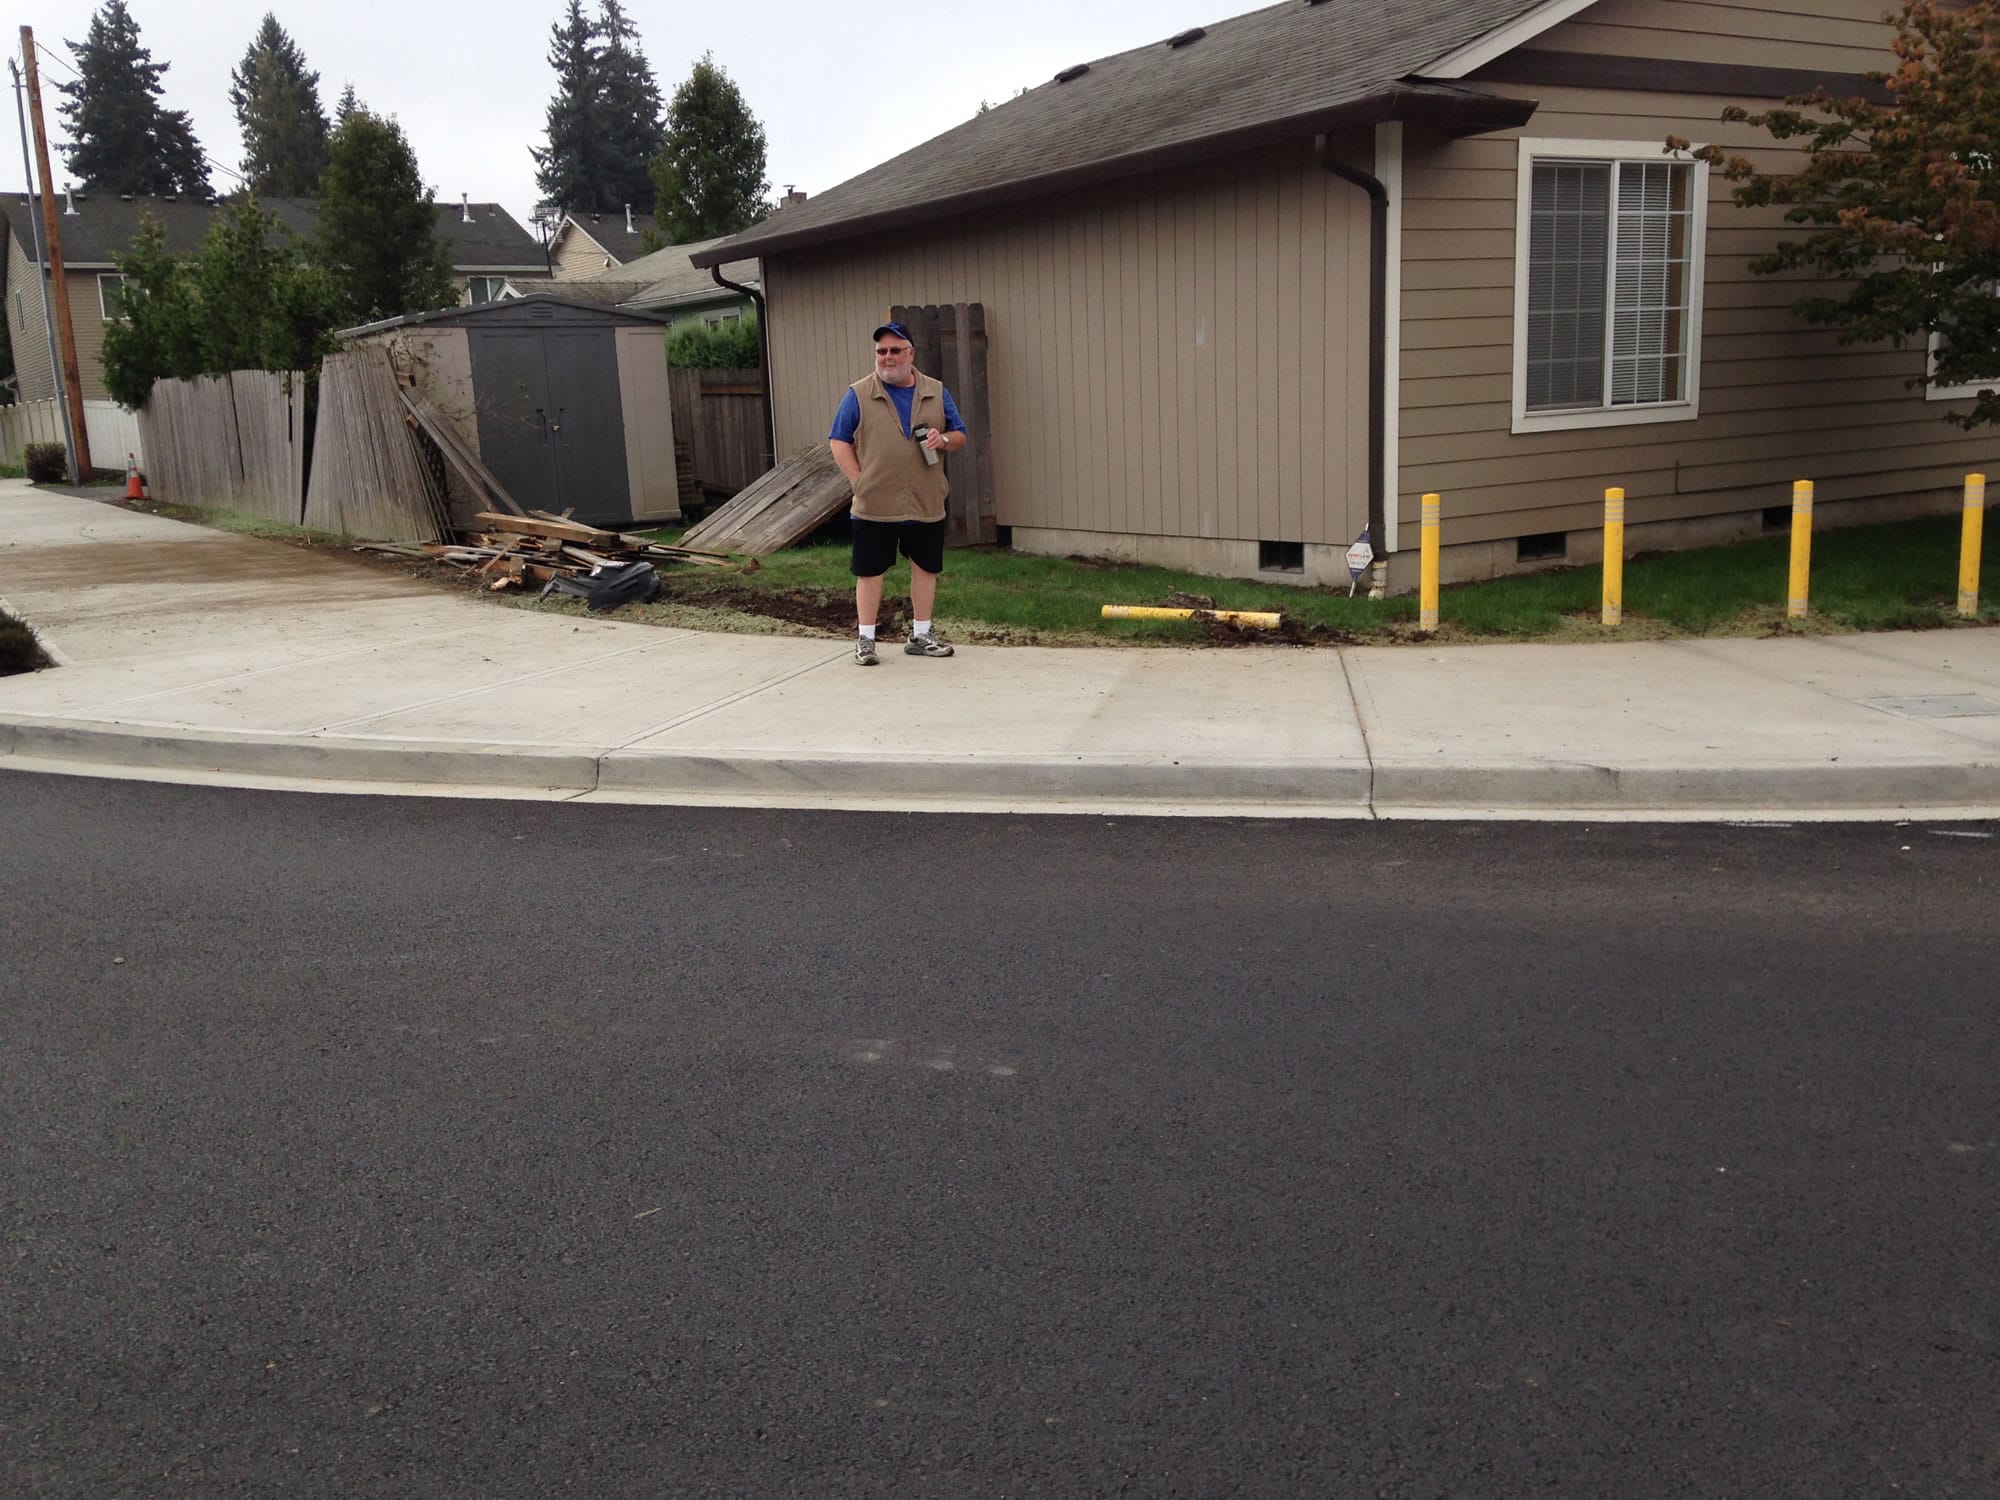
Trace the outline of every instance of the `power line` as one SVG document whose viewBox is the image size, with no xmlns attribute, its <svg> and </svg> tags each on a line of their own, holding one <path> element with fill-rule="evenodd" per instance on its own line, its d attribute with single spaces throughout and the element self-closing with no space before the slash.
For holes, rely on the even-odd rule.
<svg viewBox="0 0 2000 1500">
<path fill-rule="evenodd" d="M 34 43 L 37 51 L 47 61 L 60 68 L 78 81 L 82 81 L 81 76 L 69 63 L 52 51 L 37 38 Z"/>
</svg>

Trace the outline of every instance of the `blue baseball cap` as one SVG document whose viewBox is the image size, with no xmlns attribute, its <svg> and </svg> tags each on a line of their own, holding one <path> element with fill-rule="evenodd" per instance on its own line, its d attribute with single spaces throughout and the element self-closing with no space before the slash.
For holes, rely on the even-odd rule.
<svg viewBox="0 0 2000 1500">
<path fill-rule="evenodd" d="M 902 323 L 891 321 L 877 327 L 870 338 L 878 340 L 886 333 L 901 339 L 906 342 L 914 345 L 914 339 Z"/>
</svg>

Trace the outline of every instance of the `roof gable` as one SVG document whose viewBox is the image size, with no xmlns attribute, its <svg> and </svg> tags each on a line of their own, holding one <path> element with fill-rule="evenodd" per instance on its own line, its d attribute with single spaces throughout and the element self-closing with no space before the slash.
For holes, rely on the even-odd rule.
<svg viewBox="0 0 2000 1500">
<path fill-rule="evenodd" d="M 1453 114 L 1474 129 L 1484 96 L 1419 81 L 1429 64 L 1545 7 L 1551 0 L 1326 0 L 1316 4 L 1286 3 L 1211 24 L 1182 46 L 1159 42 L 1092 62 L 979 115 L 851 180 L 776 213 L 762 224 L 693 257 L 698 266 L 862 232 L 900 217 L 931 217 L 1305 134 L 1386 119 Z"/>
</svg>

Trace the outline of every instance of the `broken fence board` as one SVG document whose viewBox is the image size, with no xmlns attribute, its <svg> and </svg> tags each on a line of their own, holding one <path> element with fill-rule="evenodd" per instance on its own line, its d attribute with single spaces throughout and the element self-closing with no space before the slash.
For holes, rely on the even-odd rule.
<svg viewBox="0 0 2000 1500">
<path fill-rule="evenodd" d="M 786 460 L 686 533 L 681 540 L 688 546 L 753 556 L 764 556 L 804 537 L 851 502 L 852 491 L 824 442 Z"/>
</svg>

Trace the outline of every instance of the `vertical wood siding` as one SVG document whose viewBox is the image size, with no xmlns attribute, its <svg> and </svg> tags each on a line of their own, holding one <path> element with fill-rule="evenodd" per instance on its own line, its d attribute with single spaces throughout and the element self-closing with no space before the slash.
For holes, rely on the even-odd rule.
<svg viewBox="0 0 2000 1500">
<path fill-rule="evenodd" d="M 765 266 L 779 443 L 786 453 L 824 436 L 842 390 L 872 368 L 867 335 L 893 303 L 983 302 L 989 334 L 997 519 L 1005 525 L 1202 538 L 1346 543 L 1367 515 L 1368 219 L 1366 196 L 1321 168 L 1306 142 L 848 243 L 769 257 Z M 1349 142 L 1350 160 L 1371 161 L 1366 137 Z"/>
<path fill-rule="evenodd" d="M 1406 149 L 1400 463 L 1400 548 L 1418 544 L 1418 499 L 1427 489 L 1444 492 L 1452 542 L 1474 542 L 1597 525 L 1604 487 L 1625 486 L 1630 521 L 1675 520 L 1787 503 L 1793 477 L 1814 478 L 1823 502 L 1944 490 L 2000 457 L 2000 438 L 1989 429 L 1968 433 L 1943 420 L 1952 403 L 1928 401 L 1905 383 L 1923 368 L 1924 349 L 1838 345 L 1833 333 L 1804 324 L 1789 309 L 1810 283 L 1798 276 L 1754 277 L 1748 264 L 1787 230 L 1778 213 L 1737 209 L 1721 174 L 1711 173 L 1697 420 L 1514 434 L 1511 427 L 1517 136 L 1632 141 L 1634 156 L 1657 159 L 1666 134 L 1724 145 L 1775 171 L 1797 159 L 1748 126 L 1721 124 L 1722 109 L 1749 100 L 1537 87 L 1541 108 L 1522 131 L 1454 142 L 1414 138 Z M 1676 0 L 1608 0 L 1590 16 L 1758 16 L 1747 8 L 1692 5 Z M 1798 17 L 1762 14 L 1767 33 L 1800 27 Z M 1836 65 L 1850 68 L 1884 66 L 1881 49 Z M 1572 22 L 1541 40 L 1574 42 Z M 1806 66 L 1795 43 L 1783 66 Z"/>
</svg>

